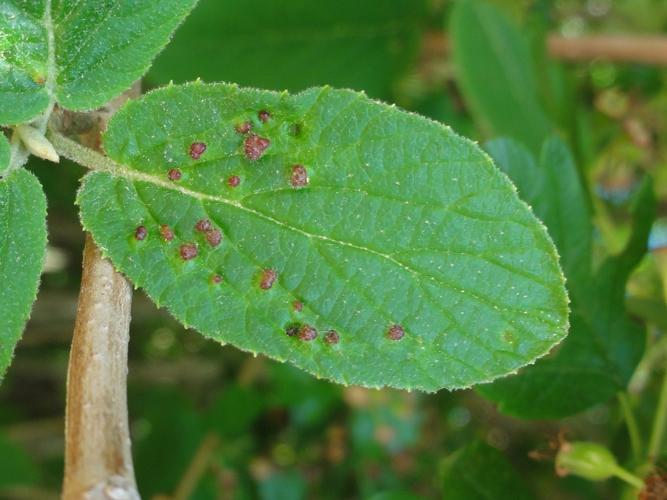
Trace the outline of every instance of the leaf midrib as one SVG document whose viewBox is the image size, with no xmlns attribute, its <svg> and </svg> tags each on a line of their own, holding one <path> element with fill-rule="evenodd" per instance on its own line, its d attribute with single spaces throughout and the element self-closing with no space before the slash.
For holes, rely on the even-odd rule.
<svg viewBox="0 0 667 500">
<path fill-rule="evenodd" d="M 384 318 L 389 325 L 393 320 L 383 309 L 380 305 L 370 298 L 363 289 L 356 287 L 379 316 Z M 447 353 L 443 353 L 443 356 L 485 378 L 486 374 L 477 367 Z M 232 240 L 228 239 L 227 241 L 237 253 L 255 266 L 261 267 L 259 262 L 248 253 L 244 251 Z M 149 212 L 150 216 L 157 225 L 159 221 L 139 189 L 133 185 L 134 191 L 139 199 Z M 315 244 L 314 247 L 323 260 L 327 261 L 334 272 L 343 278 L 343 274 L 338 265 L 330 260 Z M 245 303 L 244 311 L 247 318 L 248 308 L 251 302 L 247 294 L 243 293 L 230 282 L 226 282 Z M 415 365 L 425 377 L 432 382 L 436 382 L 430 369 L 418 362 Z M 303 306 L 319 319 L 325 319 L 326 314 L 307 305 Z M 473 341 L 482 349 L 492 354 L 493 350 L 483 343 L 477 337 L 473 337 Z M 293 300 L 298 300 L 298 296 L 279 282 L 274 285 L 282 288 L 284 292 L 291 296 Z M 205 214 L 217 224 L 222 225 L 209 211 L 202 202 L 201 207 Z M 277 330 L 282 330 L 281 326 L 273 321 L 271 317 L 264 315 L 265 320 Z M 369 350 L 375 347 L 363 336 L 358 338 L 364 343 Z M 461 387 L 466 387 L 470 384 L 462 379 L 457 378 L 456 382 Z M 317 356 L 311 356 L 310 360 L 321 369 L 319 360 Z M 452 315 L 449 319 L 461 329 L 460 323 Z M 441 307 L 431 298 L 429 293 L 429 299 L 435 307 Z M 339 330 L 347 330 L 347 328 L 338 327 Z M 186 312 L 185 321 L 188 321 Z M 347 383 L 347 379 L 342 380 Z M 427 290 L 423 289 L 427 294 Z"/>
<path fill-rule="evenodd" d="M 202 201 L 211 201 L 224 204 L 286 229 L 300 234 L 310 239 L 315 239 L 360 251 L 385 259 L 409 274 L 418 278 L 422 277 L 440 286 L 460 294 L 472 297 L 480 303 L 486 306 L 496 308 L 490 299 L 479 295 L 473 291 L 464 289 L 454 284 L 443 281 L 437 277 L 424 274 L 389 255 L 361 245 L 339 240 L 320 234 L 313 234 L 288 224 L 233 200 L 218 196 L 201 193 L 136 170 L 117 162 L 110 158 L 88 149 L 69 139 L 57 133 L 52 133 L 50 138 L 58 151 L 94 171 L 101 171 L 130 180 L 143 182 L 181 193 L 186 196 Z M 559 325 L 548 320 L 541 315 L 532 314 L 528 316 L 541 323 L 553 328 L 559 328 Z M 522 312 L 503 305 L 498 310 L 515 314 Z M 502 314 L 503 319 L 510 320 Z"/>
</svg>

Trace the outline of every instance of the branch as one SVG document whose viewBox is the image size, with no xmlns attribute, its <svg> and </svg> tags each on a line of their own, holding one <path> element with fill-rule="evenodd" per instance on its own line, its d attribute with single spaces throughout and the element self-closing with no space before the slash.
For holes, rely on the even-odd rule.
<svg viewBox="0 0 667 500">
<path fill-rule="evenodd" d="M 127 363 L 132 291 L 131 285 L 102 255 L 90 236 L 87 234 L 83 257 L 83 273 L 67 378 L 67 402 L 65 422 L 65 472 L 63 490 L 63 500 L 122 498 L 126 500 L 139 499 L 133 468 L 127 406 Z M 136 85 L 131 91 L 94 114 L 91 123 L 95 125 L 89 133 L 78 137 L 83 141 L 99 149 L 101 132 L 110 117 L 130 95 L 138 95 L 140 88 Z M 67 125 L 68 118 L 76 122 L 79 117 L 65 115 L 58 117 L 61 125 Z"/>
<path fill-rule="evenodd" d="M 548 36 L 547 43 L 549 53 L 553 58 L 569 61 L 586 61 L 594 59 L 602 59 L 613 62 L 640 63 L 651 65 L 667 65 L 667 37 L 661 36 L 632 36 L 628 35 L 600 36 L 587 36 L 570 38 L 553 34 Z M 444 58 L 451 52 L 450 40 L 443 34 L 436 32 L 425 35 L 423 50 L 425 59 Z"/>
<path fill-rule="evenodd" d="M 548 46 L 550 54 L 557 59 L 576 61 L 599 59 L 615 62 L 640 63 L 651 65 L 667 65 L 667 37 L 651 36 L 594 36 L 571 38 L 552 35 L 548 37 Z"/>
<path fill-rule="evenodd" d="M 126 499 L 138 499 L 131 454 L 126 396 L 127 356 L 132 288 L 126 279 L 115 271 L 110 262 L 104 258 L 88 234 L 84 251 L 82 283 L 69 365 L 67 386 L 65 477 L 63 493 L 64 500 L 89 498 L 94 499 L 121 498 L 113 495 L 123 492 Z"/>
</svg>

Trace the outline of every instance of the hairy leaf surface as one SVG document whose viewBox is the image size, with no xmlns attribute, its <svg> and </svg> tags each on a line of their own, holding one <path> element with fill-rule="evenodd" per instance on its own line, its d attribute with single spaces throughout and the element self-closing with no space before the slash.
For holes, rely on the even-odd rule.
<svg viewBox="0 0 667 500">
<path fill-rule="evenodd" d="M 29 1 L 7 0 L 0 3 L 0 124 L 15 124 L 35 118 L 47 108 L 50 100 L 70 109 L 81 110 L 101 106 L 125 90 L 146 72 L 152 60 L 167 42 L 172 32 L 195 4 L 197 0 L 109 0 L 89 1 L 67 0 L 33 0 Z"/>
<path fill-rule="evenodd" d="M 453 55 L 461 88 L 475 115 L 497 135 L 507 135 L 522 142 L 534 152 L 538 151 L 552 127 L 539 102 L 537 88 L 528 44 L 518 29 L 510 23 L 498 8 L 482 0 L 462 0 L 457 2 L 451 17 L 450 30 L 453 46 Z"/>
<path fill-rule="evenodd" d="M 545 143 L 539 163 L 521 146 L 513 140 L 499 139 L 488 144 L 487 149 L 500 167 L 515 181 L 523 198 L 534 203 L 535 213 L 543 219 L 560 249 L 572 299 L 571 332 L 555 353 L 522 370 L 517 375 L 477 388 L 481 394 L 498 403 L 502 412 L 526 418 L 561 418 L 578 412 L 605 401 L 625 388 L 642 354 L 644 343 L 644 329 L 628 316 L 624 305 L 625 287 L 629 274 L 645 253 L 654 207 L 650 183 L 644 185 L 636 201 L 633 234 L 624 252 L 608 258 L 596 273 L 591 272 L 591 223 L 584 192 L 566 146 L 559 139 L 551 139 Z"/>
<path fill-rule="evenodd" d="M 46 203 L 44 194 L 37 178 L 26 170 L 19 168 L 0 178 L 0 284 L 0 311 L 0 380 L 11 362 L 14 348 L 22 333 L 36 295 L 46 247 Z"/>
<path fill-rule="evenodd" d="M 567 145 L 558 136 L 552 136 L 544 142 L 538 160 L 521 144 L 511 139 L 498 139 L 488 142 L 485 147 L 498 166 L 507 174 L 517 187 L 521 198 L 531 206 L 536 214 L 547 226 L 561 256 L 561 263 L 568 281 L 568 288 L 574 293 L 583 295 L 589 285 L 591 271 L 592 235 L 593 231 L 590 211 L 587 201 L 587 196 L 572 155 Z"/>
<path fill-rule="evenodd" d="M 103 143 L 110 159 L 92 159 L 89 166 L 101 170 L 87 175 L 78 197 L 84 226 L 119 269 L 182 322 L 215 339 L 293 363 L 317 375 L 344 383 L 432 390 L 463 387 L 504 375 L 540 357 L 564 337 L 567 327 L 567 300 L 555 250 L 544 228 L 517 197 L 513 186 L 478 147 L 437 123 L 370 100 L 356 92 L 317 87 L 294 96 L 227 85 L 192 84 L 161 89 L 125 106 L 111 121 Z"/>
<path fill-rule="evenodd" d="M 390 98 L 396 82 L 413 60 L 418 50 L 421 30 L 427 11 L 424 0 L 385 0 L 381 2 L 350 0 L 323 1 L 299 0 L 280 2 L 273 0 L 254 0 L 251 5 L 245 0 L 203 0 L 180 29 L 164 52 L 158 57 L 147 78 L 152 83 L 166 84 L 172 81 L 179 83 L 200 78 L 207 81 L 225 81 L 267 89 L 298 91 L 317 85 L 326 85 L 364 90 L 373 97 Z"/>
</svg>

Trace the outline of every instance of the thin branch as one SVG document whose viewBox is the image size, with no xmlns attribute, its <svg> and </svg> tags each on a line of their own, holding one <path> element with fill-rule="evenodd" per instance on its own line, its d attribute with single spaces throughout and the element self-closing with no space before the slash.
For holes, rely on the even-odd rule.
<svg viewBox="0 0 667 500">
<path fill-rule="evenodd" d="M 213 433 L 209 433 L 203 440 L 178 485 L 175 492 L 172 496 L 172 500 L 186 500 L 191 497 L 194 492 L 211 461 L 214 453 L 217 449 L 219 444 L 219 439 L 217 435 Z"/>
<path fill-rule="evenodd" d="M 596 59 L 602 59 L 615 62 L 640 63 L 651 65 L 667 65 L 667 36 L 634 36 L 630 35 L 566 37 L 553 34 L 548 36 L 547 43 L 549 54 L 556 59 L 571 61 L 586 61 Z M 450 53 L 450 40 L 440 32 L 434 32 L 426 35 L 424 41 L 423 50 L 425 59 L 444 58 Z"/>
<path fill-rule="evenodd" d="M 557 59 L 576 61 L 585 61 L 595 59 L 602 59 L 614 62 L 620 62 L 641 63 L 651 65 L 667 65 L 667 37 L 651 36 L 593 36 L 570 38 L 552 35 L 548 39 L 548 46 L 550 54 Z"/>
<path fill-rule="evenodd" d="M 63 500 L 122 498 L 126 500 L 139 499 L 132 462 L 126 391 L 129 330 L 132 288 L 128 282 L 101 253 L 89 235 L 87 234 L 83 258 L 83 273 L 67 378 L 67 402 L 65 424 L 65 472 L 63 490 Z M 135 85 L 133 89 L 94 114 L 98 127 L 82 139 L 93 147 L 99 147 L 101 133 L 110 117 L 129 96 L 139 94 L 139 86 Z M 58 118 L 63 123 L 63 115 Z"/>
<path fill-rule="evenodd" d="M 115 271 L 111 263 L 103 257 L 89 235 L 87 235 L 84 253 L 82 284 L 69 364 L 67 387 L 65 475 L 63 494 L 64 500 L 90 498 L 113 498 L 138 499 L 131 454 L 129 427 L 126 400 L 127 355 L 132 288 L 125 278 Z"/>
</svg>

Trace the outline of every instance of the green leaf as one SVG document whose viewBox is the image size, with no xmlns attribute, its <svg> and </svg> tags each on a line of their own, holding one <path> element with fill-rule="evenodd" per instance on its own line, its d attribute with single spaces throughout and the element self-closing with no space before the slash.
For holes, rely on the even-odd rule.
<svg viewBox="0 0 667 500">
<path fill-rule="evenodd" d="M 245 0 L 203 0 L 184 24 L 166 50 L 158 58 L 148 76 L 150 82 L 156 84 L 191 81 L 199 77 L 209 81 L 231 81 L 242 85 L 281 90 L 299 91 L 311 86 L 328 84 L 333 86 L 365 90 L 372 96 L 386 98 L 391 96 L 396 79 L 404 73 L 418 51 L 421 27 L 426 13 L 425 0 L 384 0 L 380 2 L 360 2 L 356 0 L 338 0 L 333 2 L 254 0 L 251 5 Z"/>
<path fill-rule="evenodd" d="M 184 393 L 173 388 L 167 389 L 157 389 L 143 384 L 130 393 L 130 406 L 143 424 L 142 430 L 133 441 L 136 474 L 143 478 L 140 484 L 140 491 L 142 498 L 156 498 L 160 492 L 176 490 L 180 479 L 191 463 L 206 434 L 200 416 Z M 155 463 L 160 463 L 160 468 L 155 467 Z"/>
<path fill-rule="evenodd" d="M 0 124 L 17 123 L 26 121 L 39 115 L 48 105 L 49 97 L 44 85 L 48 55 L 47 33 L 42 20 L 44 16 L 44 2 L 28 2 L 2 1 L 0 5 Z"/>
<path fill-rule="evenodd" d="M 4 174 L 5 170 L 9 168 L 11 156 L 10 147 L 9 143 L 4 135 L 0 131 L 0 181 Z"/>
<path fill-rule="evenodd" d="M 500 451 L 480 441 L 476 441 L 455 453 L 445 461 L 443 483 L 443 498 L 450 500 L 526 500 L 534 498 L 511 465 Z"/>
<path fill-rule="evenodd" d="M 528 199 L 552 199 L 557 190 L 560 207 L 568 207 L 567 218 L 552 217 L 550 206 L 535 204 L 536 214 L 544 218 L 555 240 L 559 243 L 573 300 L 570 333 L 555 353 L 520 371 L 518 375 L 477 388 L 481 394 L 499 404 L 499 409 L 505 413 L 525 418 L 561 418 L 581 411 L 607 400 L 617 392 L 625 388 L 643 352 L 645 337 L 644 328 L 629 317 L 625 308 L 625 286 L 630 273 L 644 255 L 655 208 L 650 182 L 645 182 L 638 194 L 633 210 L 634 230 L 627 247 L 620 255 L 609 257 L 594 275 L 581 274 L 576 259 L 591 261 L 583 252 L 576 251 L 576 242 L 563 236 L 568 231 L 579 232 L 581 238 L 585 236 L 584 226 L 588 226 L 581 191 L 573 185 L 578 182 L 571 175 L 570 160 L 563 154 L 552 155 L 554 159 L 561 159 L 562 163 L 548 163 L 552 173 L 541 167 L 552 154 L 543 154 L 540 167 L 530 174 L 518 166 L 535 167 L 534 159 L 526 160 L 528 154 L 512 141 L 496 141 L 487 148 L 501 165 L 514 167 L 505 169 L 520 186 L 541 186 L 541 192 L 522 191 Z M 564 176 L 563 183 L 545 182 L 555 171 Z M 543 152 L 553 150 L 554 143 L 550 148 L 547 143 Z"/>
<path fill-rule="evenodd" d="M 121 93 L 146 72 L 152 60 L 168 41 L 172 32 L 194 6 L 197 0 L 103 0 L 92 2 L 73 0 L 59 0 L 25 1 L 11 0 L 0 4 L 0 124 L 14 124 L 24 122 L 36 117 L 47 109 L 50 99 L 69 109 L 83 110 L 99 107 Z"/>
<path fill-rule="evenodd" d="M 352 91 L 315 88 L 294 96 L 227 85 L 192 84 L 161 89 L 127 105 L 111 121 L 103 142 L 111 160 L 78 151 L 69 152 L 99 171 L 87 175 L 78 197 L 83 225 L 119 269 L 182 322 L 215 339 L 290 362 L 314 374 L 343 383 L 433 390 L 464 387 L 504 375 L 544 354 L 564 337 L 567 327 L 567 300 L 555 250 L 543 227 L 515 194 L 515 189 L 476 146 L 442 125 L 373 101 Z M 55 139 L 61 150 L 77 148 L 65 139 Z M 247 122 L 253 127 L 245 136 L 235 129 Z M 235 188 L 228 183 L 231 176 L 240 182 Z"/>
<path fill-rule="evenodd" d="M 496 135 L 507 135 L 525 144 L 534 152 L 538 151 L 552 127 L 539 102 L 529 44 L 520 31 L 505 16 L 498 8 L 480 0 L 462 0 L 456 3 L 449 26 L 453 44 L 453 56 L 456 66 L 459 84 L 474 114 Z"/>
<path fill-rule="evenodd" d="M 535 213 L 547 226 L 561 256 L 563 269 L 568 280 L 568 287 L 573 295 L 577 295 L 581 287 L 581 295 L 588 286 L 591 273 L 592 227 L 590 210 L 587 201 L 587 197 L 571 153 L 567 145 L 558 136 L 553 136 L 544 142 L 538 162 L 526 148 L 516 141 L 509 139 L 496 139 L 486 144 L 485 148 L 497 164 L 510 178 L 518 188 L 520 197 L 532 207 Z"/>
<path fill-rule="evenodd" d="M 0 380 L 11 362 L 14 348 L 22 333 L 36 295 L 46 248 L 46 203 L 44 194 L 38 180 L 34 175 L 23 169 L 13 171 L 0 180 L 0 284 L 0 311 Z"/>
</svg>

